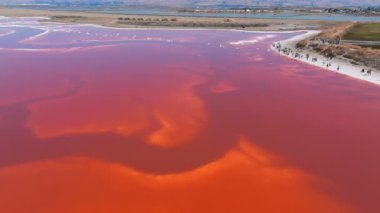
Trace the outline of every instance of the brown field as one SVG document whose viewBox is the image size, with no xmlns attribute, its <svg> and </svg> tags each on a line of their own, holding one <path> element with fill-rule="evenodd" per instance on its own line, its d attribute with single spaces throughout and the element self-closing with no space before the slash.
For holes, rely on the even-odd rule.
<svg viewBox="0 0 380 213">
<path fill-rule="evenodd" d="M 108 14 L 85 12 L 64 12 L 40 10 L 20 9 L 4 7 L 0 7 L 0 16 L 18 17 L 25 16 L 43 16 L 50 17 L 51 21 L 63 23 L 74 23 L 97 24 L 110 27 L 128 28 L 151 27 L 184 28 L 208 28 L 231 29 L 258 30 L 294 30 L 309 29 L 310 26 L 317 27 L 323 27 L 336 24 L 333 22 L 309 20 L 294 20 L 260 19 L 236 18 L 220 18 L 198 17 L 179 17 L 171 16 L 169 17 L 159 16 Z"/>
</svg>

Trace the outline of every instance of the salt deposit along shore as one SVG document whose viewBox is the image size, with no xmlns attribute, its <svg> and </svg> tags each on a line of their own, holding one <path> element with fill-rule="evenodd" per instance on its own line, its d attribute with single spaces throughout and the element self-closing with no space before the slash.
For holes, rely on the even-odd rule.
<svg viewBox="0 0 380 213">
<path fill-rule="evenodd" d="M 276 42 L 271 45 L 271 49 L 276 52 L 293 60 L 295 60 L 310 64 L 327 70 L 358 79 L 378 85 L 380 85 L 380 71 L 376 69 L 361 65 L 355 65 L 346 60 L 342 58 L 336 57 L 331 59 L 324 56 L 314 51 L 297 49 L 296 46 L 297 42 L 298 42 L 309 37 L 317 35 L 321 31 L 305 31 L 305 33 L 296 36 L 289 39 Z"/>
</svg>

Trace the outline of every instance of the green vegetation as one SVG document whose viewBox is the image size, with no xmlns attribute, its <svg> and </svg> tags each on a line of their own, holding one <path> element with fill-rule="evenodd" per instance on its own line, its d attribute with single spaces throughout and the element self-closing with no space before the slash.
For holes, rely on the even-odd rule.
<svg viewBox="0 0 380 213">
<path fill-rule="evenodd" d="M 351 28 L 347 31 L 343 38 L 345 40 L 350 40 L 369 41 L 380 41 L 380 23 L 360 23 L 356 24 Z"/>
</svg>

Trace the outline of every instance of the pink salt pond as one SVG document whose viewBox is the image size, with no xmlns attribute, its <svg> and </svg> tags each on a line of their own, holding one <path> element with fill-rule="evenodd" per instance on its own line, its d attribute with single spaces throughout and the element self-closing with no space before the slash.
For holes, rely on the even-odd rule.
<svg viewBox="0 0 380 213">
<path fill-rule="evenodd" d="M 335 212 L 349 211 L 366 212 L 379 212 L 378 199 L 380 195 L 380 154 L 380 88 L 376 86 L 284 58 L 269 50 L 270 43 L 298 35 L 299 33 L 268 33 L 216 30 L 117 29 L 83 25 L 40 24 L 34 19 L 8 19 L 0 23 L 0 189 L 9 185 L 7 193 L 0 191 L 0 200 L 8 202 L 0 207 L 0 212 L 17 210 L 16 200 L 29 198 L 25 193 L 32 193 L 35 197 L 53 196 L 42 191 L 27 192 L 19 187 L 36 182 L 23 183 L 23 177 L 30 178 L 27 167 L 36 172 L 38 179 L 49 177 L 53 187 L 65 185 L 75 195 L 76 183 L 56 181 L 54 175 L 45 176 L 50 164 L 69 158 L 86 159 L 108 165 L 95 174 L 106 174 L 110 165 L 117 165 L 154 178 L 141 184 L 145 187 L 162 184 L 157 179 L 163 178 L 175 192 L 189 194 L 184 188 L 188 183 L 175 175 L 192 175 L 191 180 L 211 187 L 213 183 L 205 181 L 207 174 L 194 172 L 202 168 L 215 180 L 227 181 L 232 173 L 224 167 L 243 160 L 259 162 L 261 170 L 238 164 L 243 178 L 231 183 L 242 185 L 251 191 L 239 193 L 241 188 L 228 188 L 234 196 L 243 196 L 240 212 L 251 212 L 260 208 L 249 201 L 249 195 L 259 189 L 271 195 L 263 203 L 273 207 L 279 199 L 269 200 L 277 195 L 287 199 L 287 193 L 300 193 L 290 197 L 296 211 L 299 206 L 320 206 Z M 69 170 L 79 182 L 87 180 L 74 170 Z M 94 194 L 101 193 L 110 185 L 102 185 Z M 217 165 L 221 172 L 208 172 Z M 227 193 L 214 199 L 229 199 Z M 279 186 L 290 183 L 289 191 Z M 37 212 L 38 207 L 29 207 L 30 212 Z M 273 155 L 277 156 L 273 162 L 266 159 Z M 62 206 L 70 202 L 62 198 Z M 126 189 L 124 196 L 132 196 Z M 33 206 L 38 206 L 40 201 L 35 201 Z"/>
</svg>

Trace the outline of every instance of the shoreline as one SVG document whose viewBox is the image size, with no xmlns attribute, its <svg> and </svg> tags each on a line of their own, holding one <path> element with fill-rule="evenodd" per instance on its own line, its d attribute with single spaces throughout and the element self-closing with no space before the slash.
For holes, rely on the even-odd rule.
<svg viewBox="0 0 380 213">
<path fill-rule="evenodd" d="M 15 17 L 21 18 L 36 17 L 41 19 L 41 22 L 66 24 L 83 25 L 92 26 L 102 28 L 122 29 L 159 30 L 220 30 L 244 32 L 269 33 L 281 33 L 304 32 L 303 34 L 295 36 L 286 40 L 278 41 L 275 43 L 281 43 L 282 47 L 291 49 L 303 55 L 307 53 L 312 57 L 320 58 L 317 62 L 313 62 L 305 58 L 296 58 L 279 51 L 270 44 L 270 49 L 278 53 L 282 56 L 318 67 L 327 70 L 342 74 L 356 79 L 361 80 L 375 84 L 380 86 L 380 72 L 379 70 L 362 65 L 355 65 L 344 59 L 340 58 L 334 58 L 331 60 L 324 59 L 325 57 L 318 53 L 313 51 L 303 50 L 296 50 L 296 43 L 304 39 L 312 36 L 318 34 L 321 30 L 305 30 L 303 25 L 299 25 L 294 29 L 283 30 L 276 22 L 281 20 L 272 20 L 270 26 L 263 29 L 260 27 L 252 29 L 238 29 L 231 27 L 216 28 L 211 26 L 209 27 L 184 27 L 162 26 L 156 26 L 152 27 L 148 26 L 116 25 L 108 25 L 114 21 L 112 21 L 107 24 L 103 21 L 111 21 L 110 17 L 116 18 L 113 14 L 107 18 L 102 14 L 92 14 L 100 16 L 95 19 L 91 20 L 91 17 L 85 17 L 86 13 L 80 13 L 82 18 L 80 21 L 66 20 L 59 20 L 52 18 L 57 13 L 48 11 L 48 14 L 42 14 L 36 15 L 35 13 L 40 11 L 32 10 L 5 9 L 0 6 L 0 17 L 10 18 Z M 371 75 L 364 74 L 360 71 L 363 69 L 367 70 L 372 69 Z M 331 63 L 332 67 L 326 67 L 325 63 Z M 11 13 L 17 11 L 12 15 L 4 13 L 4 11 Z M 325 28 L 328 24 L 320 22 Z M 19 13 L 23 11 L 27 11 L 27 13 Z M 340 69 L 337 70 L 338 65 Z M 64 14 L 57 12 L 61 15 Z"/>
<path fill-rule="evenodd" d="M 335 21 L 311 20 L 293 20 L 271 19 L 245 18 L 200 17 L 193 17 L 171 16 L 176 19 L 173 21 L 168 20 L 168 16 L 148 15 L 120 14 L 112 14 L 89 12 L 58 11 L 38 10 L 29 9 L 9 8 L 0 6 L 0 16 L 13 17 L 33 17 L 40 16 L 49 17 L 51 21 L 59 23 L 92 24 L 97 24 L 107 27 L 130 28 L 147 28 L 151 29 L 156 28 L 169 28 L 173 29 L 177 28 L 196 29 L 231 29 L 253 31 L 280 31 L 303 30 L 320 29 L 328 26 L 332 26 L 342 23 Z"/>
<path fill-rule="evenodd" d="M 380 71 L 374 68 L 363 65 L 355 65 L 351 63 L 347 60 L 337 57 L 329 59 L 322 55 L 314 51 L 306 50 L 300 50 L 296 48 L 296 44 L 300 41 L 313 36 L 321 32 L 316 30 L 310 30 L 306 31 L 297 31 L 300 32 L 304 32 L 304 33 L 285 40 L 277 41 L 270 46 L 270 49 L 278 54 L 291 60 L 304 63 L 324 69 L 324 70 L 336 73 L 359 80 L 360 80 L 380 86 Z M 279 51 L 276 47 L 276 44 L 280 44 L 282 49 L 287 48 L 301 55 L 301 57 L 296 57 L 291 54 L 287 54 L 283 51 Z M 317 61 L 312 61 L 312 58 L 317 58 Z M 308 53 L 309 58 L 304 57 Z M 366 73 L 362 73 L 362 69 L 364 69 Z M 367 73 L 368 70 L 371 70 L 370 74 Z M 326 65 L 328 64 L 332 64 L 328 67 Z"/>
<path fill-rule="evenodd" d="M 81 26 L 85 27 L 88 26 L 96 28 L 114 29 L 119 30 L 147 30 L 158 31 L 163 30 L 168 31 L 166 30 L 173 31 L 226 31 L 237 32 L 265 34 L 269 33 L 280 34 L 296 33 L 300 32 L 304 32 L 304 30 L 299 30 L 279 31 L 273 30 L 269 31 L 261 30 L 249 30 L 230 28 L 211 28 L 213 27 L 207 28 L 208 27 L 199 28 L 183 27 L 185 28 L 175 27 L 176 28 L 170 27 L 141 27 L 137 28 L 131 27 L 119 27 L 105 26 L 100 24 L 86 23 L 67 23 L 57 22 L 53 20 L 49 17 L 42 16 L 38 17 L 36 16 L 32 16 L 14 17 L 0 16 L 0 18 L 17 18 L 26 19 L 31 18 L 42 19 L 40 20 L 36 20 L 40 23 L 45 24 L 57 24 L 71 26 L 69 25 L 76 26 Z M 50 32 L 50 30 L 43 27 L 31 25 L 18 25 L 18 27 L 22 26 L 24 27 L 40 29 L 45 31 L 35 36 L 41 36 L 45 34 Z"/>
</svg>

